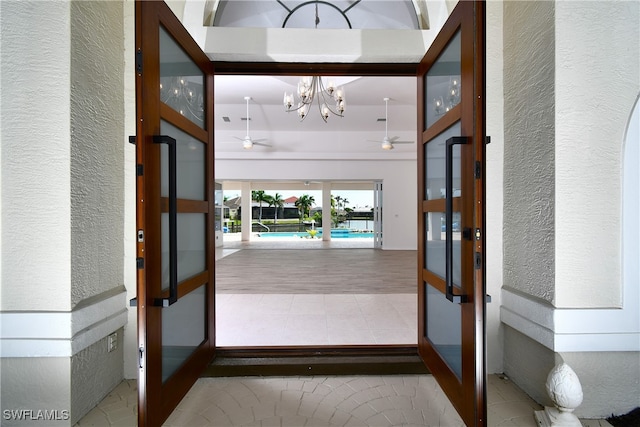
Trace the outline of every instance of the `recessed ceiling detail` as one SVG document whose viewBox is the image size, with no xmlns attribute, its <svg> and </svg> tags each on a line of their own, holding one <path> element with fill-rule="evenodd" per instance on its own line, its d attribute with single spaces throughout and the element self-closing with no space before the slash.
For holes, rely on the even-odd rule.
<svg viewBox="0 0 640 427">
<path fill-rule="evenodd" d="M 418 17 L 419 8 L 415 0 L 379 0 L 375 1 L 345 0 L 220 0 L 213 13 L 213 26 L 222 27 L 286 28 L 350 29 L 425 29 L 425 20 L 421 13 Z"/>
</svg>

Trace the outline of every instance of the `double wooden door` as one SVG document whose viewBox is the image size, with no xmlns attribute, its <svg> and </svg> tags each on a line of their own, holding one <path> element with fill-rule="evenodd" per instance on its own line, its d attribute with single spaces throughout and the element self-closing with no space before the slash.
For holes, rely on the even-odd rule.
<svg viewBox="0 0 640 427">
<path fill-rule="evenodd" d="M 167 418 L 215 355 L 215 312 L 214 289 L 215 248 L 215 207 L 213 129 L 213 89 L 214 67 L 163 1 L 136 1 L 137 214 L 139 387 L 139 425 L 160 425 Z M 486 425 L 485 356 L 485 273 L 484 176 L 485 172 L 484 63 L 484 1 L 463 1 L 458 4 L 417 69 L 418 153 L 418 300 L 418 351 L 467 425 Z"/>
</svg>

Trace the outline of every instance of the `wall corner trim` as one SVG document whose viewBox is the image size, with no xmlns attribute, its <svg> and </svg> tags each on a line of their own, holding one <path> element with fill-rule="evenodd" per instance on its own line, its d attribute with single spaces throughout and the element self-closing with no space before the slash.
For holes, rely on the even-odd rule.
<svg viewBox="0 0 640 427">
<path fill-rule="evenodd" d="M 105 294 L 106 297 L 69 312 L 22 311 L 8 312 L 0 312 L 0 354 L 1 358 L 20 357 L 71 357 L 86 348 L 126 325 L 127 321 L 126 290 L 113 294 Z"/>
<path fill-rule="evenodd" d="M 558 352 L 620 352 L 624 351 L 635 352 L 640 351 L 640 325 L 638 312 L 630 308 L 574 309 L 558 308 L 529 296 L 503 288 L 502 293 L 502 305 L 500 309 L 500 316 L 502 322 L 552 350 Z"/>
</svg>

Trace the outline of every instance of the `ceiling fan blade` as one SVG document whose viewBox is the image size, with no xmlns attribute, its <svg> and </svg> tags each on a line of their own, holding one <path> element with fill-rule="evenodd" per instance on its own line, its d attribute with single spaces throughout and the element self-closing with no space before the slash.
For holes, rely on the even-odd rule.
<svg viewBox="0 0 640 427">
<path fill-rule="evenodd" d="M 414 143 L 414 141 L 399 141 L 399 136 L 395 136 L 391 138 L 389 138 L 389 141 L 394 144 L 399 143 L 403 143 L 405 144 L 410 143 Z"/>
<path fill-rule="evenodd" d="M 272 145 L 267 144 L 259 142 L 256 142 L 256 140 L 253 140 L 253 145 L 256 145 L 268 147 L 272 147 Z"/>
</svg>

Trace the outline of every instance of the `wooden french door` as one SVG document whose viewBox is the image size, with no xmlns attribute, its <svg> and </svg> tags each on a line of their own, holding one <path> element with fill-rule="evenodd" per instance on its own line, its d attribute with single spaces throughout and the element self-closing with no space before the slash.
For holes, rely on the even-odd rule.
<svg viewBox="0 0 640 427">
<path fill-rule="evenodd" d="M 483 1 L 460 1 L 455 8 L 420 64 L 418 72 L 418 148 L 419 243 L 418 247 L 419 353 L 467 425 L 486 425 L 485 352 L 485 142 L 485 52 L 485 6 Z"/>
<path fill-rule="evenodd" d="M 163 1 L 136 1 L 136 87 L 137 223 L 137 309 L 139 357 L 139 391 L 138 424 L 142 426 L 157 426 L 163 423 L 199 376 L 213 356 L 215 348 L 214 307 L 215 215 L 213 157 L 213 83 L 212 64 Z"/>
</svg>

